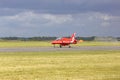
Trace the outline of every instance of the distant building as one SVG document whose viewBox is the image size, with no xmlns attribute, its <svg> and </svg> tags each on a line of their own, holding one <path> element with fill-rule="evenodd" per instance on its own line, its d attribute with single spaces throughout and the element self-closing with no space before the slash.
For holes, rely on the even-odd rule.
<svg viewBox="0 0 120 80">
<path fill-rule="evenodd" d="M 120 37 L 117 37 L 117 40 L 120 41 Z"/>
<path fill-rule="evenodd" d="M 111 37 L 95 37 L 94 40 L 97 41 L 118 41 L 117 38 Z"/>
</svg>

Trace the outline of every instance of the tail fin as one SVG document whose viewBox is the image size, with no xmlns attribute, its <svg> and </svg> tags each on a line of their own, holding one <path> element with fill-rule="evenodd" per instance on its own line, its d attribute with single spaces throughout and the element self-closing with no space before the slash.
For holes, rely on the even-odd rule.
<svg viewBox="0 0 120 80">
<path fill-rule="evenodd" d="M 73 43 L 74 42 L 76 33 L 73 33 L 71 37 L 71 43 Z"/>
</svg>

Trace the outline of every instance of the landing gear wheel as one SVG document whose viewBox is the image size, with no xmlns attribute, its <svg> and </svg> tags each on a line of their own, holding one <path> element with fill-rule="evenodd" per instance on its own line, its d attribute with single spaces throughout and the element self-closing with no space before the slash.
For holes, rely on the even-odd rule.
<svg viewBox="0 0 120 80">
<path fill-rule="evenodd" d="M 71 48 L 70 44 L 69 47 L 70 48 Z"/>
<path fill-rule="evenodd" d="M 60 48 L 62 48 L 62 45 L 60 45 Z"/>
<path fill-rule="evenodd" d="M 55 49 L 55 44 L 54 47 Z"/>
</svg>

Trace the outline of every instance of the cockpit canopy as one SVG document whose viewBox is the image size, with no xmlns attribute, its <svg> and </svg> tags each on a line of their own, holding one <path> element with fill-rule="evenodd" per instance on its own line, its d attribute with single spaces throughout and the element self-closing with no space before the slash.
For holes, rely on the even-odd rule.
<svg viewBox="0 0 120 80">
<path fill-rule="evenodd" d="M 60 40 L 62 38 L 60 37 L 55 40 Z"/>
</svg>

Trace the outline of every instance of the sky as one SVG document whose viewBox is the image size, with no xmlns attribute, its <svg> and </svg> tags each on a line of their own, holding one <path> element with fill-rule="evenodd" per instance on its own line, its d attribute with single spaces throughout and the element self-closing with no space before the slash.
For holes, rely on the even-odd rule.
<svg viewBox="0 0 120 80">
<path fill-rule="evenodd" d="M 0 0 L 0 37 L 21 37 L 48 36 L 54 36 L 58 37 L 65 36 L 70 36 L 72 33 L 76 32 L 77 36 L 109 36 L 120 37 L 120 0 Z"/>
</svg>

